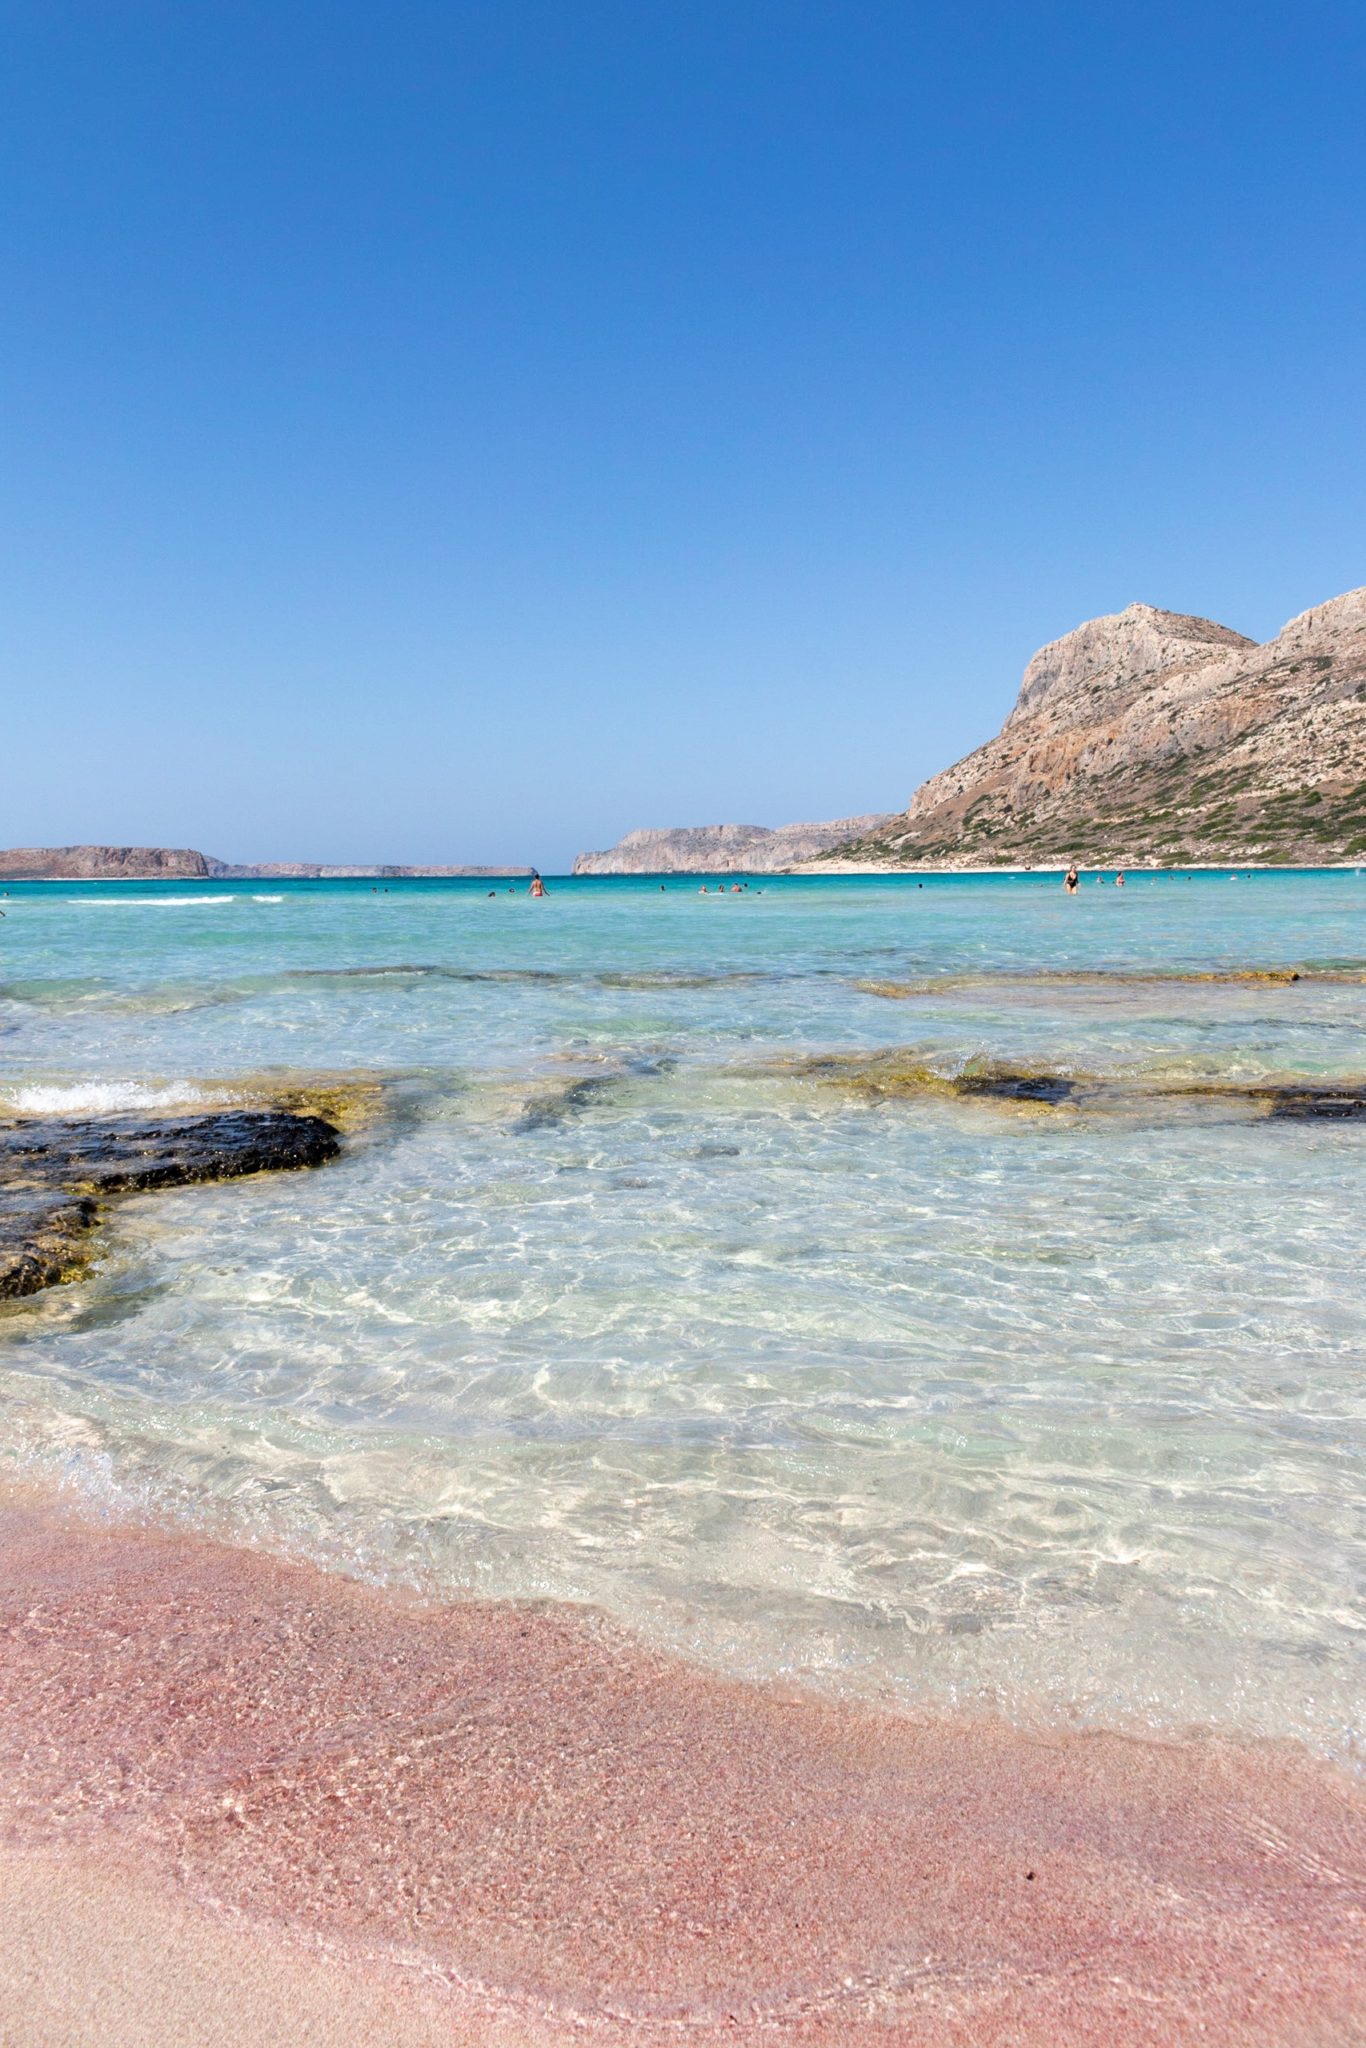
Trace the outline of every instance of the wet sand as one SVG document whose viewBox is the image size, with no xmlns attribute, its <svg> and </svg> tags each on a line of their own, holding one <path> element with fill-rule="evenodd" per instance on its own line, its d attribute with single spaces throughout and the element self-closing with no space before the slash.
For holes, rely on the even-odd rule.
<svg viewBox="0 0 1366 2048">
<path fill-rule="evenodd" d="M 0 1500 L 0 2037 L 8 2044 L 347 2040 L 508 2044 L 794 2042 L 905 2048 L 1006 2044 L 1343 2044 L 1366 2039 L 1366 1804 L 1358 1785 L 1286 1746 L 1035 1734 L 969 1718 L 916 1721 L 725 1680 L 647 1651 L 600 1617 L 575 1609 L 467 1603 L 439 1607 L 203 1538 L 85 1521 L 39 1495 Z"/>
<path fill-rule="evenodd" d="M 176 1890 L 120 1860 L 90 1852 L 15 1850 L 0 1846 L 0 2041 L 11 2048 L 331 2048 L 437 2048 L 539 2048 L 543 2038 L 516 2015 L 505 2018 L 404 1967 L 351 1953 L 340 1959 L 262 1924 L 202 1909 Z"/>
</svg>

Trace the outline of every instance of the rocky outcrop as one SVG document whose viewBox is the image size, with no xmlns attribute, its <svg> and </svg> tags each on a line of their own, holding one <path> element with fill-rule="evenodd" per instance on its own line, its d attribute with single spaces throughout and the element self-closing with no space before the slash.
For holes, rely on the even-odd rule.
<svg viewBox="0 0 1366 2048">
<path fill-rule="evenodd" d="M 905 814 L 837 849 L 833 862 L 938 867 L 1064 863 L 1070 858 L 1095 866 L 1216 862 L 1328 862 L 1366 856 L 1366 587 L 1301 614 L 1264 646 L 1211 621 L 1134 604 L 1119 614 L 1091 621 L 1038 652 L 1027 667 L 1014 709 L 997 738 L 921 785 Z"/>
<path fill-rule="evenodd" d="M 701 873 L 771 873 L 823 852 L 857 835 L 871 833 L 890 822 L 885 813 L 818 823 L 795 823 L 776 828 L 736 824 L 633 830 L 609 851 L 580 853 L 572 866 L 574 875 Z"/>
<path fill-rule="evenodd" d="M 232 1110 L 202 1114 L 23 1120 L 0 1126 L 0 1298 L 28 1295 L 79 1272 L 87 1256 L 87 1239 L 105 1199 L 123 1193 L 238 1177 L 264 1171 L 315 1166 L 336 1156 L 340 1146 L 336 1127 L 321 1117 L 274 1109 Z"/>
<path fill-rule="evenodd" d="M 215 872 L 218 865 L 197 850 L 148 847 L 82 845 L 65 847 L 0 849 L 0 877 L 7 879 L 202 879 Z"/>
</svg>

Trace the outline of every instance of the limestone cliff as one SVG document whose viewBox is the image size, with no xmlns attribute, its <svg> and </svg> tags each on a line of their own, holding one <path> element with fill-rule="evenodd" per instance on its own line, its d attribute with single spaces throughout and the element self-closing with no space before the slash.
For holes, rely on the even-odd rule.
<svg viewBox="0 0 1366 2048">
<path fill-rule="evenodd" d="M 665 873 L 775 873 L 805 858 L 817 855 L 855 836 L 870 833 L 892 822 L 884 813 L 820 823 L 796 823 L 776 828 L 734 824 L 634 830 L 608 851 L 581 853 L 574 862 L 574 875 Z"/>
<path fill-rule="evenodd" d="M 998 737 L 921 785 L 905 814 L 842 845 L 822 865 L 869 862 L 891 866 L 1031 865 L 1076 859 L 1094 865 L 1240 861 L 1314 863 L 1366 856 L 1366 587 L 1304 612 L 1264 646 L 1216 623 L 1135 604 L 1118 614 L 1093 620 L 1039 651 L 1027 666 L 1017 700 Z"/>
</svg>

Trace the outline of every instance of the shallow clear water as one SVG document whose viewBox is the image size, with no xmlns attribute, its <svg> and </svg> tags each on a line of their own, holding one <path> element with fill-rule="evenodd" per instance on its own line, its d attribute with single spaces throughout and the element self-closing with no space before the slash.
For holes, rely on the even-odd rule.
<svg viewBox="0 0 1366 2048">
<path fill-rule="evenodd" d="M 383 1112 L 333 1168 L 139 1199 L 116 1210 L 94 1278 L 8 1310 L 0 1322 L 0 1450 L 67 1469 L 77 1484 L 428 1586 L 597 1600 L 647 1633 L 741 1671 L 781 1671 L 909 1702 L 991 1701 L 1022 1718 L 1239 1726 L 1348 1751 L 1360 1695 L 1366 1127 L 1193 1112 L 1142 1097 L 1160 1079 L 1363 1077 L 1366 984 L 1306 980 L 1290 986 L 1124 979 L 1178 969 L 1366 966 L 1366 878 L 1348 874 L 1142 878 L 1065 899 L 1054 879 L 768 881 L 722 900 L 685 881 L 555 883 L 543 904 L 477 884 L 12 885 L 0 931 L 0 1101 L 26 1111 L 107 1110 L 260 1089 L 262 1074 L 372 1071 L 386 1080 Z M 898 1047 L 948 1071 L 978 1056 L 1134 1081 L 1137 1107 L 1033 1113 L 947 1099 L 877 1101 L 801 1075 L 793 1056 Z M 861 988 L 942 978 L 899 1000 Z M 1109 982 L 1028 978 L 1107 969 Z"/>
</svg>

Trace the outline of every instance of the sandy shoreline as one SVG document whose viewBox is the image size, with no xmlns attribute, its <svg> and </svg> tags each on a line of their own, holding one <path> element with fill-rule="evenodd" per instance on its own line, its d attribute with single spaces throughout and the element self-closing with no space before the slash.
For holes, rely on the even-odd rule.
<svg viewBox="0 0 1366 2048">
<path fill-rule="evenodd" d="M 0 1507 L 0 1834 L 6 2048 L 71 2041 L 183 2043 L 276 2037 L 231 2023 L 244 1998 L 285 2017 L 280 2039 L 506 2043 L 718 2041 L 917 2044 L 1348 2043 L 1366 1998 L 1360 1937 L 1366 1896 L 1366 1802 L 1358 1785 L 1288 1748 L 1199 1740 L 1156 1744 L 1097 1734 L 1040 1738 L 982 1720 L 911 1721 L 727 1681 L 651 1653 L 591 1612 L 473 1603 L 435 1608 L 282 1561 L 190 1537 L 82 1522 L 41 1498 L 14 1497 Z"/>
</svg>

